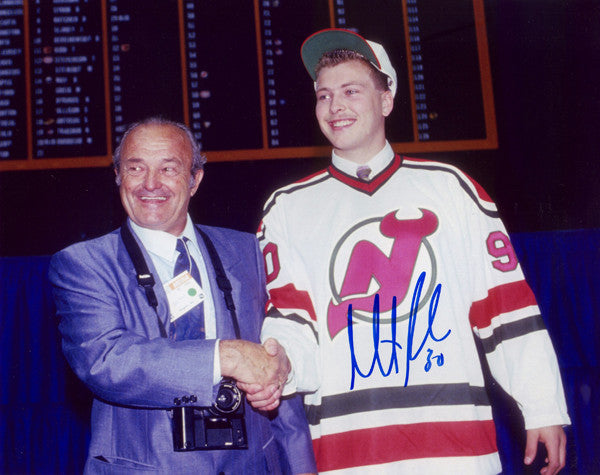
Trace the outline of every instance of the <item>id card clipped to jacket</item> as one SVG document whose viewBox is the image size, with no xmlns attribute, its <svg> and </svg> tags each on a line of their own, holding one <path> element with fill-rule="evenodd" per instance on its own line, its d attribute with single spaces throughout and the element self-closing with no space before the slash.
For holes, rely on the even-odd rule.
<svg viewBox="0 0 600 475">
<path fill-rule="evenodd" d="M 206 297 L 202 289 L 198 283 L 193 277 L 190 272 L 186 270 L 163 285 L 167 296 L 171 317 L 171 322 L 173 322 L 190 310 L 204 301 Z"/>
</svg>

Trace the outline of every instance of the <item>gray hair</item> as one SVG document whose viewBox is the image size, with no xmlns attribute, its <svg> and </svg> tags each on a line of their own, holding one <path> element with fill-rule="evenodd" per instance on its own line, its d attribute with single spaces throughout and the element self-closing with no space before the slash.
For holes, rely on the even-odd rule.
<svg viewBox="0 0 600 475">
<path fill-rule="evenodd" d="M 116 182 L 119 187 L 121 183 L 120 171 L 122 147 L 130 133 L 134 131 L 138 127 L 150 125 L 171 126 L 179 129 L 185 133 L 189 141 L 192 151 L 192 161 L 190 183 L 191 188 L 194 184 L 194 177 L 199 170 L 203 169 L 207 160 L 205 155 L 202 154 L 201 149 L 192 132 L 185 124 L 174 121 L 157 116 L 152 116 L 132 124 L 127 128 L 123 135 L 119 144 L 115 150 L 113 156 L 113 165 L 116 172 Z"/>
</svg>

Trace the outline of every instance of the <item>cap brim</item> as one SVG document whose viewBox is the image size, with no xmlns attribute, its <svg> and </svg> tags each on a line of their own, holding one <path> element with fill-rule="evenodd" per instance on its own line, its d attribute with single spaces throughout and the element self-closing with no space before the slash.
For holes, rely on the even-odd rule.
<svg viewBox="0 0 600 475">
<path fill-rule="evenodd" d="M 357 34 L 349 30 L 335 29 L 327 29 L 316 32 L 305 40 L 301 48 L 301 55 L 304 65 L 314 82 L 316 79 L 316 75 L 315 70 L 318 63 L 323 54 L 338 49 L 345 49 L 359 53 L 371 62 L 379 67 L 379 62 L 373 51 L 364 38 Z"/>
</svg>

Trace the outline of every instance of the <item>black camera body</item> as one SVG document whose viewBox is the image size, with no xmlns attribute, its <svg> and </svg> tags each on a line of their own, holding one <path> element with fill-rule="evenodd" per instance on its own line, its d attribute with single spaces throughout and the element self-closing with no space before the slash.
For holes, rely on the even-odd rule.
<svg viewBox="0 0 600 475">
<path fill-rule="evenodd" d="M 248 445 L 244 414 L 244 396 L 232 380 L 222 380 L 219 386 L 216 399 L 212 406 L 206 407 L 187 405 L 178 405 L 172 408 L 173 412 L 173 442 L 175 451 L 213 450 L 224 449 L 247 449 Z"/>
</svg>

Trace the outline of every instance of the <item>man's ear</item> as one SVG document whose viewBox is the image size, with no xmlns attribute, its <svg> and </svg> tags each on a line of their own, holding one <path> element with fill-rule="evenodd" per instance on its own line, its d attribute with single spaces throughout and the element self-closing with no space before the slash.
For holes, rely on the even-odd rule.
<svg viewBox="0 0 600 475">
<path fill-rule="evenodd" d="M 392 93 L 389 89 L 388 91 L 383 92 L 381 97 L 382 103 L 382 112 L 384 117 L 387 117 L 392 112 L 394 103 L 394 98 Z"/>
<path fill-rule="evenodd" d="M 193 183 L 191 187 L 190 188 L 190 196 L 193 196 L 196 192 L 202 179 L 203 179 L 204 171 L 205 170 L 201 169 L 196 172 L 196 173 L 193 178 Z"/>
</svg>

